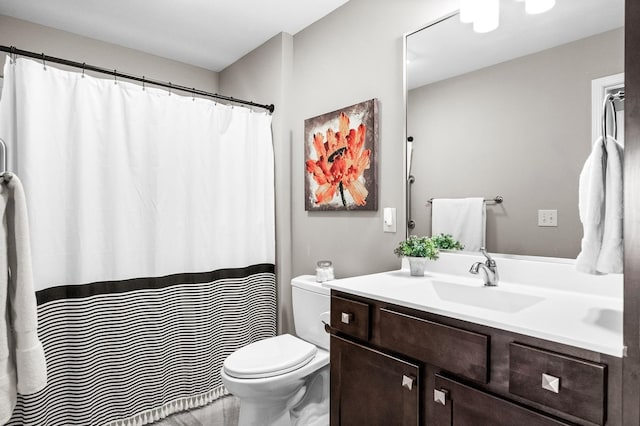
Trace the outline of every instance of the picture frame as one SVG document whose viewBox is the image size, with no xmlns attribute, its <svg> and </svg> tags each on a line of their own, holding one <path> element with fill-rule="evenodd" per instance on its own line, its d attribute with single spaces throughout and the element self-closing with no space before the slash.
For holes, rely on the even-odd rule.
<svg viewBox="0 0 640 426">
<path fill-rule="evenodd" d="M 304 120 L 305 163 L 305 211 L 342 211 L 361 210 L 376 211 L 378 206 L 377 157 L 378 135 L 378 99 L 372 99 Z"/>
</svg>

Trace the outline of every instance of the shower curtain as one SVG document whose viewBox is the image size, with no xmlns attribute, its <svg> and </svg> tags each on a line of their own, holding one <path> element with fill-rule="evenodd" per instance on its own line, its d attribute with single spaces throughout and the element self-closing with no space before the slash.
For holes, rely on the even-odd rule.
<svg viewBox="0 0 640 426">
<path fill-rule="evenodd" d="M 275 334 L 276 297 L 274 268 L 275 250 L 273 159 L 270 114 L 108 79 L 99 79 L 22 58 L 5 63 L 3 96 L 0 102 L 0 136 L 7 142 L 11 169 L 22 179 L 27 196 L 34 274 L 40 329 L 49 369 L 49 385 L 36 395 L 20 397 L 10 424 L 57 425 L 146 424 L 172 413 L 205 404 L 225 395 L 219 372 L 224 358 L 240 346 Z"/>
</svg>

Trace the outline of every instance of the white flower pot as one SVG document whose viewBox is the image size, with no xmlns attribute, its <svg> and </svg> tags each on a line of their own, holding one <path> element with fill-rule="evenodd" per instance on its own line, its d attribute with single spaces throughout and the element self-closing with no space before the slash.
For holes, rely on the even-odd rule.
<svg viewBox="0 0 640 426">
<path fill-rule="evenodd" d="M 407 257 L 409 262 L 410 270 L 410 276 L 424 276 L 425 271 L 425 267 L 429 259 L 425 257 Z"/>
</svg>

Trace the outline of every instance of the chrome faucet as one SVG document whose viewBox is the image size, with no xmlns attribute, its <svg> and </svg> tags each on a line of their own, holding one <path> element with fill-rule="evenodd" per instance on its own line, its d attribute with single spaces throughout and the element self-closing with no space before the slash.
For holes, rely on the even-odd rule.
<svg viewBox="0 0 640 426">
<path fill-rule="evenodd" d="M 499 279 L 497 268 L 497 265 L 494 259 L 487 253 L 485 247 L 480 248 L 481 253 L 485 256 L 486 260 L 485 262 L 475 262 L 470 268 L 469 272 L 473 274 L 478 274 L 481 269 L 484 277 L 484 286 L 497 286 Z"/>
</svg>

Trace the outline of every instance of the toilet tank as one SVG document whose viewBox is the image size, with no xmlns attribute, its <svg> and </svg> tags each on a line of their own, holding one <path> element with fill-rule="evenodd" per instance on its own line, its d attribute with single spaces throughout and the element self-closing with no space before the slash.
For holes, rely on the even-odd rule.
<svg viewBox="0 0 640 426">
<path fill-rule="evenodd" d="M 324 287 L 315 280 L 315 276 L 311 275 L 304 275 L 292 279 L 292 300 L 295 331 L 298 337 L 319 347 L 328 350 L 329 348 L 329 334 L 325 332 L 323 321 L 329 324 L 330 298 L 330 290 Z"/>
</svg>

